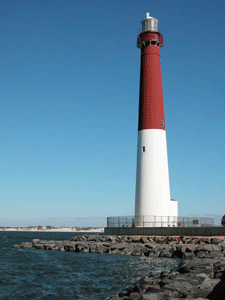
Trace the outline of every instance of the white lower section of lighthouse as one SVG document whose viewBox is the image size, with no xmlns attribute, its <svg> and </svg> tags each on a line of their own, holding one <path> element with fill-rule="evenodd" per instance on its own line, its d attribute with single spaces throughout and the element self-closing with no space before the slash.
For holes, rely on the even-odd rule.
<svg viewBox="0 0 225 300">
<path fill-rule="evenodd" d="M 170 191 L 169 178 L 168 161 L 166 135 L 166 131 L 161 129 L 146 129 L 138 131 L 137 171 L 136 184 L 135 211 L 135 218 L 134 223 L 135 227 L 143 227 L 176 226 L 176 220 L 178 213 L 177 201 L 170 199 Z"/>
</svg>

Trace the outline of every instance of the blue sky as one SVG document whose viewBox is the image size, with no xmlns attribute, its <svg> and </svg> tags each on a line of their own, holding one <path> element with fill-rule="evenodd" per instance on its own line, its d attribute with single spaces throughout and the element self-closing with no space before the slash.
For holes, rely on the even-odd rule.
<svg viewBox="0 0 225 300">
<path fill-rule="evenodd" d="M 1 41 L 0 92 L 1 96 L 0 141 L 0 226 L 52 225 L 57 226 L 106 226 L 106 216 L 133 215 L 135 194 L 140 52 L 136 45 L 136 38 L 141 29 L 141 21 L 147 12 L 159 19 L 159 28 L 164 36 L 164 46 L 161 50 L 161 60 L 169 162 L 171 197 L 179 201 L 179 216 L 225 214 L 225 107 L 224 60 L 225 44 L 224 1 L 191 0 L 187 1 L 169 0 L 148 1 L 144 0 L 93 0 L 82 1 L 62 0 L 20 0 L 2 0 L 0 14 Z"/>
</svg>

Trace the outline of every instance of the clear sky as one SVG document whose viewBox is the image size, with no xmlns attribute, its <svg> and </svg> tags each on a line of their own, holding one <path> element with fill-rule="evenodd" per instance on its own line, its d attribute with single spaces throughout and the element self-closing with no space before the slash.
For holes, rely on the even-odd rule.
<svg viewBox="0 0 225 300">
<path fill-rule="evenodd" d="M 134 215 L 137 138 L 140 61 L 140 51 L 136 46 L 136 38 L 141 29 L 141 21 L 147 12 L 159 19 L 159 29 L 164 36 L 164 46 L 161 50 L 161 60 L 169 162 L 171 197 L 179 201 L 179 216 L 225 214 L 225 80 L 225 17 L 225 0 L 178 0 L 160 0 L 156 1 L 138 0 L 38 0 L 2 0 L 0 12 L 1 43 L 0 50 L 1 61 L 0 68 L 0 109 L 0 226 L 52 225 L 57 226 L 106 226 L 106 216 Z"/>
</svg>

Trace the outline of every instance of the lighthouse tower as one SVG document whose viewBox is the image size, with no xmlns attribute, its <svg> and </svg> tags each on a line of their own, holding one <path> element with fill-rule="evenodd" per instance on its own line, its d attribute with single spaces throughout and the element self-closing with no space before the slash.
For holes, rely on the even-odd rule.
<svg viewBox="0 0 225 300">
<path fill-rule="evenodd" d="M 160 59 L 160 48 L 163 47 L 163 36 L 158 30 L 158 19 L 151 17 L 148 12 L 145 19 L 142 22 L 142 32 L 138 35 L 137 46 L 141 51 L 140 85 L 139 102 L 138 137 L 137 158 L 137 168 L 134 223 L 135 227 L 159 227 L 176 226 L 176 221 L 178 214 L 178 208 L 177 201 L 170 199 L 170 192 L 168 162 L 166 135 L 164 111 L 162 85 Z"/>
</svg>

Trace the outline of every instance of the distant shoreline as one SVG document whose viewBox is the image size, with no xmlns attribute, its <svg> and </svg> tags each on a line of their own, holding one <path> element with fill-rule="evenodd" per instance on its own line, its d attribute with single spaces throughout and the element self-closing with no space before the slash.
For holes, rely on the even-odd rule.
<svg viewBox="0 0 225 300">
<path fill-rule="evenodd" d="M 96 233 L 100 233 L 104 232 L 104 228 L 102 227 L 96 228 L 73 228 L 69 227 L 53 228 L 48 229 L 43 226 L 43 227 L 39 229 L 36 227 L 2 227 L 1 226 L 0 231 L 7 231 L 18 232 L 70 232 L 77 233 L 81 232 L 82 233 L 89 232 Z"/>
</svg>

